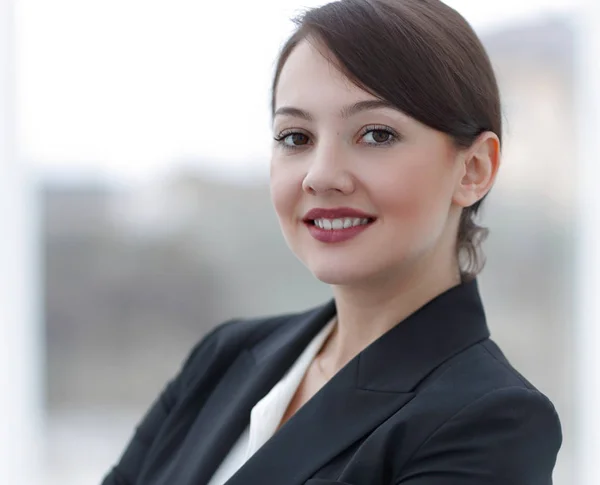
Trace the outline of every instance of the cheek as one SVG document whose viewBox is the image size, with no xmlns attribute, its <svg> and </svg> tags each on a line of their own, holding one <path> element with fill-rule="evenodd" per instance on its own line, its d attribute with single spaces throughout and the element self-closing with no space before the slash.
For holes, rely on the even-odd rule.
<svg viewBox="0 0 600 485">
<path fill-rule="evenodd" d="M 383 214 L 399 221 L 398 230 L 404 232 L 408 229 L 415 236 L 422 231 L 430 231 L 441 225 L 446 219 L 451 201 L 452 189 L 452 175 L 448 167 L 442 162 L 430 163 L 426 157 L 418 157 L 417 162 L 403 164 L 397 168 L 392 176 L 380 180 L 377 198 Z"/>
<path fill-rule="evenodd" d="M 287 169 L 276 162 L 271 163 L 270 178 L 270 186 L 271 198 L 274 208 L 282 226 L 283 227 L 291 222 L 299 214 L 296 214 L 298 201 L 301 194 L 301 189 L 302 179 L 301 174 L 297 174 L 292 170 Z"/>
</svg>

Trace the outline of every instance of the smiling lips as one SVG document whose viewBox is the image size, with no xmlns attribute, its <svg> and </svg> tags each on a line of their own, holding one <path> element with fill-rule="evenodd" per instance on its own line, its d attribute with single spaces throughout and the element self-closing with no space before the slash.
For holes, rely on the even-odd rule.
<svg viewBox="0 0 600 485">
<path fill-rule="evenodd" d="M 337 208 L 333 209 L 312 209 L 304 216 L 303 221 L 308 228 L 311 235 L 316 239 L 322 242 L 329 243 L 336 243 L 348 240 L 358 235 L 368 228 L 376 219 L 374 216 L 352 208 Z"/>
</svg>

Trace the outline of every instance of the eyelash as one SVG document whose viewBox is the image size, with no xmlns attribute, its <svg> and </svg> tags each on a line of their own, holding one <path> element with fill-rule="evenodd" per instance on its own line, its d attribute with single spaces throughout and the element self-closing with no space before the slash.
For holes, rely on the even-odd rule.
<svg viewBox="0 0 600 485">
<path fill-rule="evenodd" d="M 360 133 L 360 138 L 361 138 L 370 133 L 375 132 L 384 132 L 390 135 L 390 139 L 381 143 L 367 143 L 368 146 L 375 147 L 383 147 L 391 145 L 399 141 L 400 137 L 396 132 L 389 127 L 384 125 L 370 125 L 363 128 Z M 292 145 L 285 145 L 284 140 L 292 135 L 302 135 L 310 138 L 309 135 L 301 131 L 290 129 L 289 130 L 285 130 L 278 134 L 274 139 L 283 149 L 292 151 L 304 148 L 307 145 L 300 145 L 296 146 Z"/>
</svg>

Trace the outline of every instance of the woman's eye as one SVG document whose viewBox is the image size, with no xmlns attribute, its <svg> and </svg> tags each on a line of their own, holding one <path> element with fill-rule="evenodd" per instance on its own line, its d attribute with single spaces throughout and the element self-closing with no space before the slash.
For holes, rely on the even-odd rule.
<svg viewBox="0 0 600 485">
<path fill-rule="evenodd" d="M 390 143 L 394 141 L 396 137 L 393 133 L 388 130 L 380 129 L 371 129 L 363 135 L 363 139 L 367 144 L 380 145 L 384 145 Z"/>
<path fill-rule="evenodd" d="M 293 133 L 295 134 L 291 134 L 286 137 L 287 143 L 287 144 L 291 145 L 296 146 L 304 145 L 308 143 L 308 136 L 304 134 L 300 133 Z"/>
<path fill-rule="evenodd" d="M 283 134 L 276 138 L 276 140 L 287 148 L 295 148 L 303 146 L 309 144 L 309 137 L 303 133 L 296 132 L 294 133 Z"/>
</svg>

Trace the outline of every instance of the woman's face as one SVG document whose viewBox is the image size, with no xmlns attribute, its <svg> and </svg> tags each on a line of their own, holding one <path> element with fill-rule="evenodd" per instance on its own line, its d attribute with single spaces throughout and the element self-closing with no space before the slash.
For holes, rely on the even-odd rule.
<svg viewBox="0 0 600 485">
<path fill-rule="evenodd" d="M 464 170 L 458 161 L 457 152 L 449 137 L 416 121 L 354 85 L 309 43 L 304 40 L 294 49 L 282 70 L 276 92 L 276 103 L 273 127 L 274 141 L 271 164 L 271 194 L 284 236 L 291 249 L 316 277 L 327 283 L 339 285 L 359 284 L 391 276 L 443 248 L 453 250 L 458 217 L 449 217 L 451 213 L 460 214 L 460 209 L 453 206 L 453 194 Z"/>
</svg>

